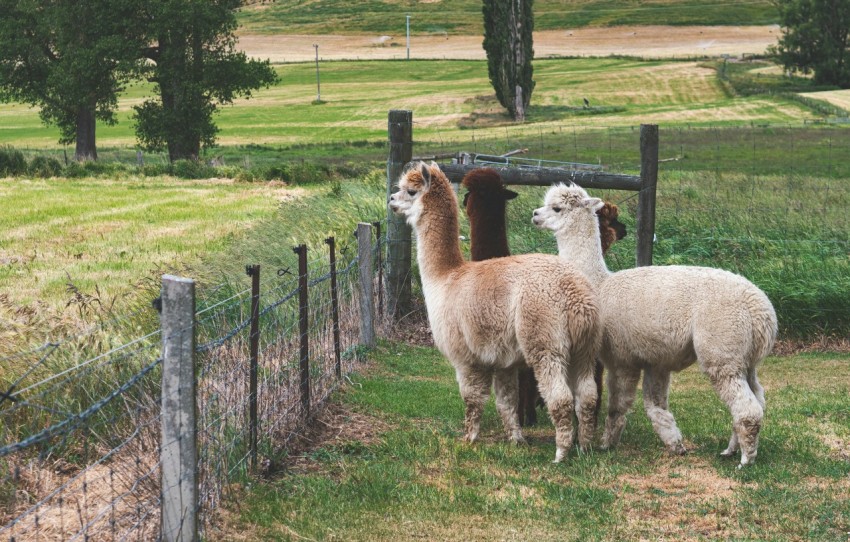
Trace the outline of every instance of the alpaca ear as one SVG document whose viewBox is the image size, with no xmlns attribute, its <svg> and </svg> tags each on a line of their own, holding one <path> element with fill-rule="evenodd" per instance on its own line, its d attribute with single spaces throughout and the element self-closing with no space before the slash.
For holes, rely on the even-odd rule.
<svg viewBox="0 0 850 542">
<path fill-rule="evenodd" d="M 427 190 L 430 186 L 431 180 L 431 172 L 430 167 L 426 163 L 422 162 L 420 166 L 420 173 L 423 179 L 424 188 Z"/>
<path fill-rule="evenodd" d="M 604 202 L 599 198 L 592 197 L 588 197 L 583 199 L 581 203 L 583 207 L 589 208 L 595 212 L 602 208 L 604 206 Z"/>
<path fill-rule="evenodd" d="M 463 207 L 465 207 L 467 206 L 467 202 L 470 194 L 470 192 L 466 192 L 464 195 L 463 200 L 463 204 L 462 202 Z"/>
<path fill-rule="evenodd" d="M 505 201 L 506 200 L 511 200 L 517 197 L 518 193 L 505 189 L 503 192 Z"/>
</svg>

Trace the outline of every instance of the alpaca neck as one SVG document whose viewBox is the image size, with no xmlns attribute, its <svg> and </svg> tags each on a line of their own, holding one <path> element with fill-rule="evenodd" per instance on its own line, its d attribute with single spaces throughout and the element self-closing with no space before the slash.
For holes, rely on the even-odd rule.
<svg viewBox="0 0 850 542">
<path fill-rule="evenodd" d="M 423 279 L 427 280 L 441 277 L 462 265 L 464 261 L 459 245 L 458 207 L 456 198 L 450 186 L 435 183 L 424 197 L 424 208 L 416 229 L 418 254 L 417 259 Z"/>
<path fill-rule="evenodd" d="M 472 261 L 478 261 L 510 255 L 507 239 L 505 213 L 504 209 L 494 209 L 489 207 L 484 209 L 477 209 L 470 215 L 471 257 Z"/>
<path fill-rule="evenodd" d="M 583 224 L 576 225 L 568 233 L 560 232 L 556 237 L 560 256 L 574 265 L 595 285 L 600 284 L 610 274 L 605 263 L 601 247 L 601 241 L 598 223 L 594 220 Z"/>
</svg>

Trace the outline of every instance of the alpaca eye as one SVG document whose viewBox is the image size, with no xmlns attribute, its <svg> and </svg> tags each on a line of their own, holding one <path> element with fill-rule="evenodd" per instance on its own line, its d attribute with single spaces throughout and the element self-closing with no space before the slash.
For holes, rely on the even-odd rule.
<svg viewBox="0 0 850 542">
<path fill-rule="evenodd" d="M 553 207 L 553 211 L 557 213 L 560 213 L 562 210 L 562 208 L 560 207 Z"/>
<path fill-rule="evenodd" d="M 417 192 L 416 190 L 408 190 L 407 193 L 411 196 L 415 196 Z"/>
</svg>

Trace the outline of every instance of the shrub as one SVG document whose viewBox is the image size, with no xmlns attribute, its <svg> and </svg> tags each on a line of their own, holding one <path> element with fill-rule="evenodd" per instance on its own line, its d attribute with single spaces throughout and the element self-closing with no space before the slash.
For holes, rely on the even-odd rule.
<svg viewBox="0 0 850 542">
<path fill-rule="evenodd" d="M 207 178 L 216 176 L 215 168 L 194 160 L 176 160 L 171 165 L 171 172 L 174 176 L 186 179 L 196 179 Z"/>
<path fill-rule="evenodd" d="M 23 174 L 27 172 L 27 166 L 26 161 L 22 152 L 10 146 L 4 146 L 0 148 L 0 176 L 11 176 Z"/>
<path fill-rule="evenodd" d="M 52 157 L 48 157 L 39 155 L 32 159 L 28 167 L 29 174 L 35 177 L 47 178 L 59 176 L 62 172 L 63 168 L 62 164 L 56 159 Z"/>
</svg>

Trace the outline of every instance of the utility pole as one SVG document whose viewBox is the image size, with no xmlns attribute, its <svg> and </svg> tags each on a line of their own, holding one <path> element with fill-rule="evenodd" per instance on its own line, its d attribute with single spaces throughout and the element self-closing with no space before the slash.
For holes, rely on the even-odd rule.
<svg viewBox="0 0 850 542">
<path fill-rule="evenodd" d="M 312 45 L 315 49 L 316 74 L 317 84 L 317 97 L 316 102 L 319 103 L 321 102 L 320 85 L 319 64 L 319 60 L 318 51 L 319 45 L 317 44 Z"/>
<path fill-rule="evenodd" d="M 410 15 L 407 15 L 406 18 L 407 41 L 407 60 L 411 59 L 410 58 Z"/>
</svg>

